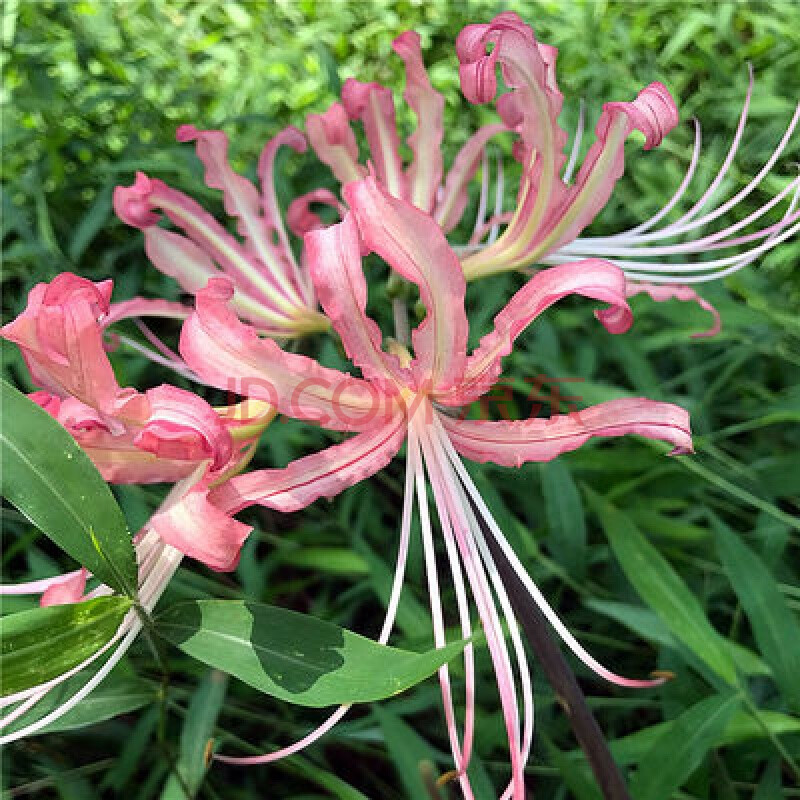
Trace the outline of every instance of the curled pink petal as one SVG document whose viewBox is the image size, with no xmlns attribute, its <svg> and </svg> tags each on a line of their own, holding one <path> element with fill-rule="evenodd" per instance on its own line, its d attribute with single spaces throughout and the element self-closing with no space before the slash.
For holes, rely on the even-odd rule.
<svg viewBox="0 0 800 800">
<path fill-rule="evenodd" d="M 382 334 L 377 324 L 366 315 L 367 285 L 362 266 L 358 226 L 352 214 L 348 212 L 343 221 L 326 229 L 315 231 L 306 236 L 305 243 L 308 265 L 322 306 L 340 337 L 349 358 L 360 368 L 367 379 L 387 390 L 393 385 L 393 376 L 407 377 L 397 358 L 382 351 Z"/>
<path fill-rule="evenodd" d="M 388 411 L 378 392 L 368 383 L 333 369 L 325 368 L 306 356 L 285 352 L 272 340 L 260 338 L 256 330 L 240 322 L 227 304 L 232 294 L 232 287 L 226 279 L 215 278 L 197 295 L 196 312 L 184 324 L 181 337 L 180 350 L 188 365 L 207 383 L 235 394 L 265 401 L 286 415 L 315 422 L 326 427 L 339 430 L 362 430 L 374 426 Z"/>
<path fill-rule="evenodd" d="M 643 292 L 649 295 L 654 302 L 662 302 L 672 299 L 676 299 L 682 302 L 695 302 L 704 310 L 712 314 L 713 324 L 708 330 L 691 334 L 692 338 L 710 337 L 719 333 L 721 329 L 721 319 L 718 310 L 709 302 L 697 294 L 698 293 L 687 285 L 642 283 L 627 281 L 627 296 L 631 297 Z"/>
<path fill-rule="evenodd" d="M 390 90 L 376 83 L 365 83 L 351 78 L 346 80 L 342 88 L 342 103 L 349 116 L 353 119 L 359 119 L 363 124 L 371 154 L 371 161 L 374 166 L 378 180 L 389 192 L 392 196 L 405 199 L 409 199 L 408 180 L 403 171 L 399 152 L 400 144 L 396 125 L 394 101 Z"/>
<path fill-rule="evenodd" d="M 610 333 L 623 333 L 631 326 L 632 316 L 626 300 L 626 283 L 623 271 L 609 263 L 594 258 L 541 271 L 533 276 L 511 299 L 504 309 L 495 317 L 494 330 L 482 338 L 479 346 L 467 360 L 463 381 L 453 391 L 440 393 L 435 397 L 439 402 L 449 405 L 464 405 L 477 399 L 492 386 L 500 375 L 502 358 L 510 353 L 516 337 L 547 308 L 570 294 L 577 294 L 609 303 L 611 307 L 594 312 Z"/>
<path fill-rule="evenodd" d="M 606 204 L 617 181 L 624 172 L 624 145 L 626 137 L 635 129 L 645 134 L 645 149 L 650 149 L 660 144 L 666 134 L 676 126 L 679 120 L 677 106 L 665 86 L 660 83 L 652 83 L 643 89 L 632 102 L 613 102 L 605 104 L 595 129 L 596 140 L 591 147 L 570 190 L 570 206 L 556 227 L 547 248 L 548 252 L 553 249 L 573 240 L 594 218 Z"/>
<path fill-rule="evenodd" d="M 344 218 L 345 208 L 332 192 L 328 189 L 320 188 L 299 196 L 291 201 L 287 213 L 287 222 L 291 231 L 297 236 L 301 236 L 313 230 L 324 227 L 322 219 L 310 209 L 312 204 L 327 205 L 336 210 L 340 218 Z"/>
<path fill-rule="evenodd" d="M 88 572 L 84 567 L 76 572 L 70 573 L 62 580 L 52 583 L 43 593 L 40 599 L 40 606 L 44 607 L 54 605 L 69 604 L 79 602 L 84 595 Z"/>
<path fill-rule="evenodd" d="M 113 413 L 121 393 L 104 348 L 102 319 L 108 310 L 112 283 L 108 281 L 97 284 L 69 273 L 61 273 L 49 284 L 39 284 L 31 290 L 25 311 L 0 331 L 4 337 L 19 346 L 35 384 L 60 397 L 75 396 L 104 413 Z"/>
<path fill-rule="evenodd" d="M 149 524 L 162 540 L 184 554 L 201 562 L 216 571 L 233 571 L 238 564 L 242 545 L 253 528 L 236 520 L 228 512 L 209 502 L 207 486 L 200 484 L 192 489 L 180 500 L 152 517 Z"/>
<path fill-rule="evenodd" d="M 259 504 L 284 512 L 302 509 L 321 497 L 331 497 L 338 494 L 344 489 L 365 479 L 384 468 L 399 450 L 405 440 L 407 427 L 405 417 L 399 416 L 389 423 L 358 434 L 342 443 L 294 461 L 283 469 L 261 470 L 234 477 L 212 491 L 210 498 L 214 504 L 233 513 L 253 504 Z"/>
<path fill-rule="evenodd" d="M 409 189 L 411 202 L 420 209 L 429 212 L 433 210 L 437 191 L 441 183 L 443 171 L 441 144 L 443 133 L 443 119 L 444 97 L 431 86 L 422 58 L 419 33 L 407 31 L 396 38 L 391 46 L 403 60 L 406 68 L 406 87 L 403 97 L 416 115 L 418 122 L 416 131 L 409 137 L 408 144 L 415 156 L 408 170 Z"/>
<path fill-rule="evenodd" d="M 441 415 L 441 421 L 456 450 L 466 457 L 481 463 L 490 462 L 506 466 L 518 466 L 529 461 L 549 461 L 562 453 L 577 449 L 592 437 L 612 437 L 635 434 L 668 442 L 674 446 L 671 456 L 693 452 L 688 413 L 682 408 L 673 404 L 653 401 L 645 398 L 623 398 L 599 404 L 569 414 L 515 421 L 456 420 Z"/>
<path fill-rule="evenodd" d="M 306 119 L 306 128 L 310 145 L 319 159 L 330 167 L 338 181 L 343 184 L 362 178 L 367 174 L 366 169 L 358 163 L 359 155 L 355 136 L 350 126 L 348 115 L 343 105 L 335 102 L 329 109 L 321 114 L 309 114 Z"/>
<path fill-rule="evenodd" d="M 113 193 L 113 207 L 118 217 L 128 225 L 144 229 L 157 224 L 160 218 L 158 214 L 154 212 L 150 199 L 153 188 L 151 179 L 145 173 L 138 171 L 134 183 L 129 187 L 117 186 Z"/>
<path fill-rule="evenodd" d="M 426 384 L 436 389 L 445 390 L 456 384 L 463 374 L 468 327 L 464 306 L 466 286 L 460 264 L 439 227 L 431 217 L 408 203 L 389 196 L 372 177 L 344 187 L 345 198 L 358 224 L 362 239 L 368 248 L 382 257 L 396 272 L 419 287 L 420 297 L 427 310 L 427 316 L 412 333 L 415 360 L 412 368 L 419 384 Z"/>
<path fill-rule="evenodd" d="M 218 470 L 230 460 L 233 447 L 231 437 L 219 417 L 207 403 L 197 396 L 172 386 L 163 385 L 150 390 L 146 394 L 150 409 L 148 418 L 143 428 L 134 439 L 136 446 L 161 458 L 176 460 L 200 462 L 209 458 L 212 463 L 212 469 Z"/>
<path fill-rule="evenodd" d="M 464 259 L 463 268 L 469 279 L 533 264 L 574 239 L 605 205 L 615 184 L 624 171 L 624 141 L 634 128 L 644 132 L 646 150 L 656 146 L 678 122 L 677 107 L 665 86 L 659 83 L 649 84 L 631 103 L 607 103 L 595 129 L 597 139 L 590 149 L 573 186 L 567 187 L 560 176 L 566 160 L 564 150 L 566 135 L 556 122 L 564 100 L 555 81 L 556 50 L 538 43 L 531 29 L 514 13 L 504 13 L 487 25 L 471 25 L 463 30 L 457 43 L 463 92 L 473 102 L 488 102 L 497 93 L 496 66 L 500 63 L 505 82 L 512 90 L 497 100 L 498 111 L 506 125 L 519 133 L 520 139 L 515 146 L 515 155 L 524 167 L 514 215 L 497 240 Z"/>
</svg>

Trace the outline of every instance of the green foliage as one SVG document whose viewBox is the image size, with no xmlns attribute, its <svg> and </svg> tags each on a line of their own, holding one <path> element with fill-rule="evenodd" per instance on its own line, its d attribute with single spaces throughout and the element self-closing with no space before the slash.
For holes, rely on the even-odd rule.
<svg viewBox="0 0 800 800">
<path fill-rule="evenodd" d="M 187 653 L 209 665 L 228 672 L 263 692 L 288 702 L 314 707 L 381 700 L 403 691 L 424 679 L 461 652 L 465 643 L 460 641 L 425 653 L 413 653 L 383 646 L 328 622 L 282 608 L 262 604 L 220 600 L 203 600 L 179 604 L 155 617 L 155 630 Z"/>
<path fill-rule="evenodd" d="M 636 438 L 588 445 L 553 466 L 472 470 L 487 502 L 531 574 L 577 636 L 602 660 L 631 677 L 662 668 L 677 676 L 657 691 L 614 690 L 581 674 L 581 682 L 620 763 L 644 792 L 693 799 L 799 797 L 796 755 L 800 750 L 792 642 L 799 611 L 800 377 L 800 242 L 794 240 L 706 293 L 723 315 L 723 332 L 711 341 L 688 338 L 708 323 L 703 312 L 688 305 L 633 298 L 636 324 L 626 337 L 606 336 L 583 303 L 552 310 L 523 337 L 506 367 L 518 380 L 507 414 L 525 417 L 530 376 L 574 377 L 584 404 L 626 394 L 676 401 L 691 411 L 697 455 L 670 459 Z M 177 298 L 177 286 L 148 266 L 140 234 L 116 220 L 109 206 L 110 190 L 140 169 L 192 193 L 221 218 L 221 198 L 204 186 L 191 147 L 175 145 L 174 129 L 184 121 L 228 131 L 235 166 L 252 177 L 262 143 L 284 126 L 326 108 L 347 76 L 387 83 L 400 95 L 403 71 L 389 44 L 405 28 L 419 29 L 433 82 L 445 95 L 447 160 L 488 110 L 468 108 L 459 95 L 453 40 L 461 27 L 508 7 L 520 12 L 543 41 L 558 46 L 565 129 L 573 130 L 584 97 L 590 126 L 604 101 L 628 99 L 650 80 L 663 80 L 678 99 L 683 120 L 697 115 L 703 126 L 704 153 L 687 201 L 695 201 L 724 158 L 746 90 L 748 60 L 757 78 L 749 126 L 722 196 L 729 197 L 757 172 L 777 143 L 797 101 L 800 48 L 797 3 L 590 0 L 521 2 L 427 0 L 218 2 L 210 0 L 8 0 L 3 8 L 3 185 L 4 321 L 20 310 L 29 287 L 67 269 L 95 279 L 114 277 L 116 300 L 136 295 Z M 433 778 L 453 768 L 435 680 L 375 707 L 363 706 L 304 755 L 250 771 L 215 763 L 204 777 L 182 736 L 211 731 L 219 752 L 242 754 L 270 751 L 297 740 L 321 722 L 320 713 L 275 701 L 240 681 L 230 681 L 222 712 L 198 719 L 205 669 L 173 647 L 154 656 L 142 640 L 127 659 L 143 677 L 113 676 L 36 745 L 13 744 L 2 766 L 3 785 L 35 796 L 156 798 L 179 774 L 201 780 L 199 798 L 407 798 L 420 796 L 419 760 L 430 760 Z M 397 461 L 371 481 L 295 516 L 256 512 L 247 519 L 257 528 L 230 580 L 188 563 L 177 574 L 163 603 L 213 596 L 281 605 L 374 637 L 391 588 L 402 488 L 402 465 Z M 666 202 L 684 175 L 691 151 L 691 126 L 683 124 L 656 151 L 642 154 L 632 142 L 625 176 L 591 232 L 606 233 L 640 222 Z M 538 799 L 592 796 L 591 781 L 559 705 L 546 684 L 536 680 L 536 742 L 529 772 Z M 495 798 L 505 785 L 507 757 L 488 658 L 478 656 L 477 798 Z M 72 566 L 13 510 L 5 515 L 4 581 L 38 579 Z M 393 644 L 407 651 L 431 647 L 424 569 L 418 539 L 414 538 Z M 253 463 L 276 467 L 332 441 L 313 426 L 277 422 Z M 478 341 L 518 279 L 495 278 L 469 288 L 471 340 Z M 331 180 L 308 156 L 289 155 L 278 164 L 280 201 Z M 725 219 L 742 219 L 787 183 L 798 155 L 797 135 L 772 175 Z M 135 355 L 123 345 L 112 357 L 121 384 L 144 388 L 174 378 Z M 128 520 L 143 520 L 164 494 L 159 486 L 115 489 Z M 607 540 L 595 515 L 577 523 L 576 503 L 588 504 L 587 487 L 615 509 Z M 16 349 L 2 344 L 6 375 L 22 388 L 32 386 Z M 658 753 L 694 745 L 677 772 Z M 327 364 L 345 364 L 334 344 L 320 346 Z M 455 597 L 444 587 L 448 622 L 455 624 Z M 28 600 L 5 597 L 5 612 L 23 610 Z M 457 703 L 463 695 L 463 675 L 451 668 Z M 132 715 L 151 697 L 159 707 Z M 157 331 L 174 343 L 176 327 Z M 736 684 L 735 700 L 722 684 Z"/>
<path fill-rule="evenodd" d="M 7 421 L 0 432 L 0 444 L 2 456 L 2 483 L 0 493 L 64 550 L 109 586 L 135 598 L 138 584 L 134 551 L 124 518 L 108 487 L 89 458 L 60 424 L 36 404 L 2 380 L 2 404 Z"/>
<path fill-rule="evenodd" d="M 32 609 L 0 618 L 0 695 L 6 697 L 46 682 L 79 665 L 112 639 L 123 619 L 132 606 L 128 598 L 111 596 L 98 598 L 79 603 Z"/>
</svg>

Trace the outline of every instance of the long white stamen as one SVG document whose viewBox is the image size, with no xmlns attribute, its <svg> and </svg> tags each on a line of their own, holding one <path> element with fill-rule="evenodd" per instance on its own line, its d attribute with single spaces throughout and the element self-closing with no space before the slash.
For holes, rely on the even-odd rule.
<svg viewBox="0 0 800 800">
<path fill-rule="evenodd" d="M 514 649 L 523 697 L 523 730 L 521 754 L 521 760 L 523 764 L 527 763 L 533 741 L 534 719 L 534 705 L 530 671 L 515 615 L 503 583 L 487 545 L 482 530 L 460 481 L 457 481 L 456 487 L 473 535 L 507 622 Z M 502 795 L 501 800 L 508 800 L 513 790 L 513 781 L 511 781 Z"/>
<path fill-rule="evenodd" d="M 193 372 L 181 362 L 177 362 L 171 359 L 166 358 L 161 354 L 122 334 L 117 334 L 119 341 L 147 358 L 154 363 L 159 364 L 196 383 L 203 385 L 207 385 Z"/>
<path fill-rule="evenodd" d="M 422 465 L 420 462 L 416 466 L 416 483 L 419 506 L 423 548 L 427 577 L 435 646 L 440 649 L 446 645 L 446 639 L 433 540 L 433 536 L 427 499 L 427 493 Z M 458 738 L 448 667 L 445 663 L 439 670 L 439 678 L 443 701 L 446 724 L 457 771 L 465 775 L 465 766 L 463 762 L 461 748 Z M 424 452 L 426 445 L 425 438 L 420 437 Z"/>
<path fill-rule="evenodd" d="M 498 545 L 536 604 L 573 653 L 592 670 L 610 682 L 621 686 L 643 688 L 660 685 L 664 679 L 646 680 L 630 679 L 612 672 L 591 656 L 569 631 L 546 600 L 517 557 L 513 549 L 508 543 L 446 434 L 441 440 L 457 472 L 471 499 L 475 504 Z M 441 425 L 435 419 L 435 424 Z"/>
<path fill-rule="evenodd" d="M 414 491 L 415 465 L 419 462 L 418 445 L 409 438 L 400 539 L 392 587 L 386 613 L 378 639 L 379 644 L 386 644 L 394 626 L 405 576 L 410 539 Z M 340 706 L 322 723 L 298 741 L 277 751 L 255 756 L 238 757 L 215 754 L 215 760 L 236 765 L 256 765 L 274 762 L 295 754 L 312 744 L 333 728 L 346 714 L 351 707 L 351 703 Z"/>
<path fill-rule="evenodd" d="M 605 237 L 605 239 L 612 240 L 623 237 L 631 237 L 649 230 L 668 214 L 682 198 L 692 180 L 698 164 L 702 143 L 702 132 L 699 120 L 693 118 L 694 130 L 694 143 L 692 156 L 685 175 L 680 185 L 667 204 L 646 221 L 635 227 L 625 231 Z"/>
<path fill-rule="evenodd" d="M 451 530 L 456 539 L 476 602 L 495 670 L 506 727 L 511 760 L 513 788 L 513 795 L 516 800 L 524 800 L 525 794 L 523 764 L 521 753 L 518 706 L 512 668 L 502 629 L 484 570 L 477 553 L 463 509 L 457 498 L 456 477 L 447 464 L 447 458 L 434 428 L 425 432 L 421 440 L 440 519 L 443 529 L 452 524 Z"/>
<path fill-rule="evenodd" d="M 497 178 L 495 188 L 495 205 L 493 219 L 498 220 L 501 216 L 503 212 L 504 188 L 504 175 L 502 158 L 498 154 L 497 161 Z M 495 221 L 490 230 L 486 244 L 490 245 L 497 239 L 500 228 L 500 223 Z"/>
</svg>

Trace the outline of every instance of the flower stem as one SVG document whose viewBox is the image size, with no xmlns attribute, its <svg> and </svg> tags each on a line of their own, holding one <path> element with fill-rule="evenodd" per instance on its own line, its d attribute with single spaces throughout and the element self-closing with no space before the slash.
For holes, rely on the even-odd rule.
<svg viewBox="0 0 800 800">
<path fill-rule="evenodd" d="M 486 531 L 485 539 L 498 571 L 501 575 L 513 608 L 541 667 L 556 696 L 567 715 L 577 740 L 585 754 L 605 800 L 632 800 L 620 771 L 612 757 L 607 744 L 570 667 L 550 633 L 545 617 L 533 601 L 493 537 Z M 476 514 L 479 524 L 485 528 L 481 515 Z"/>
</svg>

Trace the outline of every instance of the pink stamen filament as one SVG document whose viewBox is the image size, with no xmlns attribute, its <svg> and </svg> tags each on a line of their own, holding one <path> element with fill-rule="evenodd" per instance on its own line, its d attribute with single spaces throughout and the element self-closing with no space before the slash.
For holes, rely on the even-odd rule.
<svg viewBox="0 0 800 800">
<path fill-rule="evenodd" d="M 507 559 L 536 604 L 576 657 L 597 674 L 614 684 L 634 688 L 646 688 L 663 684 L 663 679 L 643 680 L 630 679 L 610 671 L 591 656 L 569 631 L 546 600 L 521 563 L 501 531 L 437 418 L 434 418 L 434 424 L 440 429 L 442 445 L 468 494 Z"/>
</svg>

